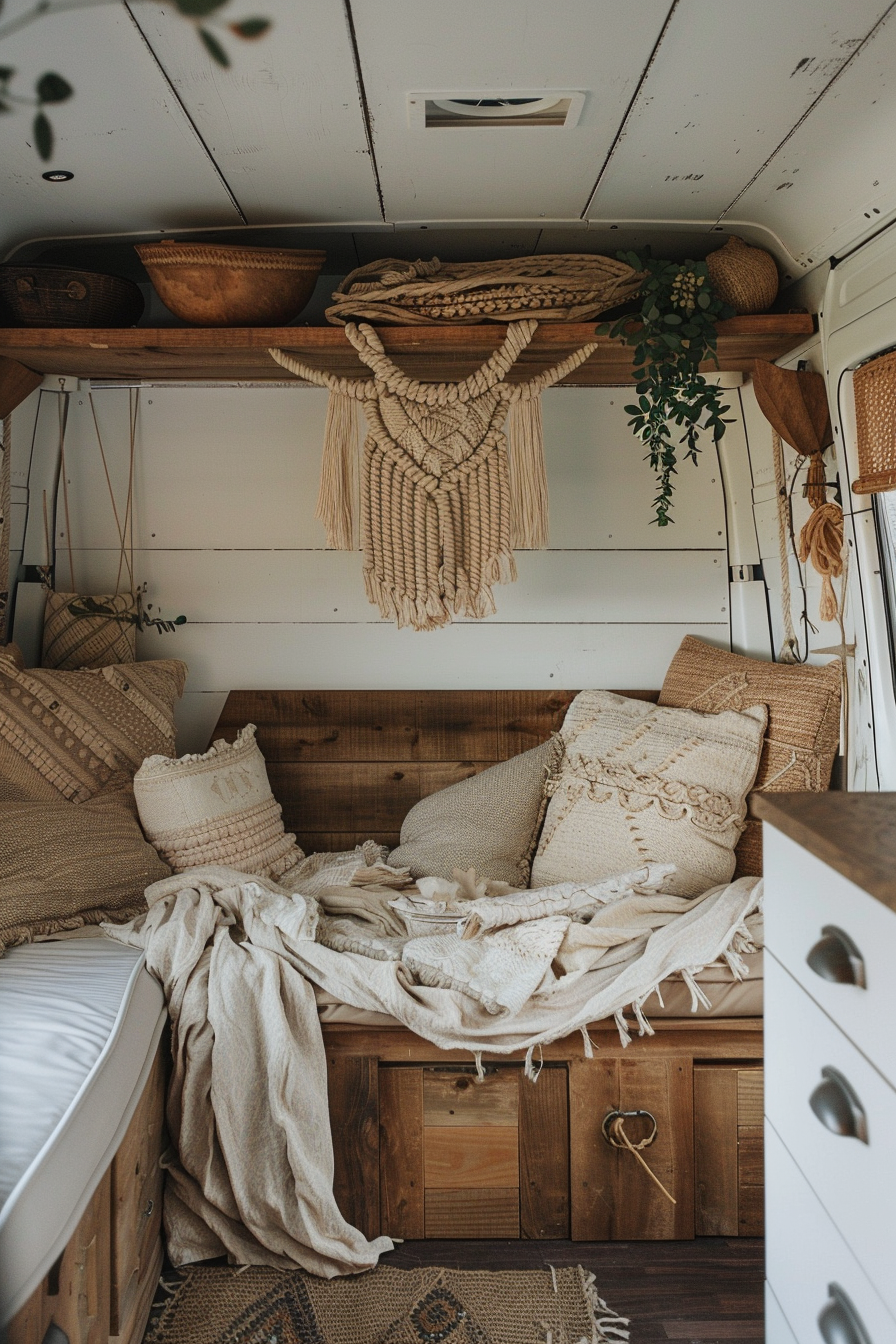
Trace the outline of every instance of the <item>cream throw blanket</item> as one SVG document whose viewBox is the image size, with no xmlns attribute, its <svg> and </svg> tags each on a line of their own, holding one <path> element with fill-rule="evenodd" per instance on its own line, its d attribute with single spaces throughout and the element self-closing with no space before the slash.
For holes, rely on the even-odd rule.
<svg viewBox="0 0 896 1344">
<path fill-rule="evenodd" d="M 165 1218 L 169 1252 L 175 1265 L 226 1254 L 231 1262 L 302 1268 L 327 1277 L 369 1269 L 392 1244 L 385 1236 L 370 1242 L 342 1219 L 332 1194 L 333 1158 L 328 1111 L 326 1062 L 313 985 L 356 1007 L 390 1014 L 441 1048 L 504 1054 L 532 1050 L 581 1027 L 589 1056 L 586 1024 L 613 1016 L 627 1039 L 623 1009 L 632 1006 L 644 1032 L 643 1001 L 668 974 L 693 972 L 725 956 L 737 975 L 740 953 L 756 947 L 761 883 L 745 878 L 691 900 L 656 892 L 663 869 L 588 887 L 571 884 L 503 897 L 508 924 L 490 928 L 491 900 L 477 900 L 480 927 L 475 938 L 431 937 L 407 941 L 402 960 L 334 950 L 317 940 L 322 909 L 315 895 L 289 894 L 271 882 L 211 866 L 172 876 L 147 888 L 148 912 L 125 926 L 103 925 L 107 935 L 145 950 L 147 966 L 164 986 L 172 1025 L 173 1068 L 167 1118 L 176 1155 L 169 1155 Z M 337 872 L 329 888 L 325 871 L 307 880 L 325 905 L 331 892 L 342 911 L 356 901 L 362 913 L 374 897 L 368 921 L 343 919 L 391 942 L 393 888 L 356 894 L 344 884 L 367 861 L 361 853 Z M 530 950 L 539 925 L 545 931 L 523 1002 L 506 992 L 487 1005 L 481 987 L 500 983 L 502 958 Z M 462 970 L 480 987 L 442 988 Z"/>
</svg>

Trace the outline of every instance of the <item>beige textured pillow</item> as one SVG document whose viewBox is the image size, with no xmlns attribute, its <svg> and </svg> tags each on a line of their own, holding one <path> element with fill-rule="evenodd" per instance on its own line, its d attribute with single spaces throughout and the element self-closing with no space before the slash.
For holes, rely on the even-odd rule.
<svg viewBox="0 0 896 1344">
<path fill-rule="evenodd" d="M 170 872 L 140 831 L 129 788 L 75 805 L 60 799 L 53 801 L 4 802 L 0 830 L 0 950 L 36 937 L 103 921 L 121 922 L 145 910 L 144 889 Z"/>
<path fill-rule="evenodd" d="M 717 649 L 692 636 L 685 637 L 668 670 L 658 702 L 662 705 L 685 707 L 711 713 L 763 704 L 768 709 L 767 732 L 754 791 L 825 791 L 829 784 L 832 766 L 839 745 L 841 690 L 841 667 L 838 659 L 820 667 L 776 664 Z M 737 874 L 760 874 L 762 870 L 761 822 L 749 821 L 737 849 Z"/>
<path fill-rule="evenodd" d="M 174 660 L 149 661 L 73 671 L 24 668 L 19 650 L 14 645 L 0 649 L 0 800 L 65 798 L 76 803 L 130 783 L 138 766 L 148 755 L 175 750 L 174 704 L 182 693 L 187 670 L 184 663 Z"/>
<path fill-rule="evenodd" d="M 672 894 L 693 896 L 732 878 L 735 848 L 745 816 L 745 798 L 756 774 L 766 722 L 764 707 L 713 715 L 663 708 L 603 691 L 586 691 L 577 696 L 569 708 L 562 730 L 566 748 L 559 775 L 549 786 L 551 796 L 541 840 L 533 865 L 530 886 L 539 887 L 566 880 L 594 881 L 650 863 L 674 863 L 677 871 L 665 886 Z"/>
<path fill-rule="evenodd" d="M 268 877 L 275 881 L 305 857 L 293 834 L 284 832 L 282 810 L 271 792 L 264 759 L 255 739 L 255 724 L 243 728 L 233 744 L 218 739 L 206 753 L 173 759 L 157 755 L 146 760 L 134 778 L 134 791 L 143 829 L 162 857 L 177 872 L 208 864 L 226 866 L 245 873 Z"/>
<path fill-rule="evenodd" d="M 390 865 L 409 868 L 413 877 L 431 876 L 451 879 L 455 868 L 465 871 L 473 867 L 479 877 L 525 887 L 528 881 L 531 858 L 544 812 L 546 779 L 556 767 L 563 746 L 559 738 L 554 736 L 546 742 L 463 781 L 425 797 L 410 810 L 401 827 L 401 845 L 388 856 Z"/>
</svg>

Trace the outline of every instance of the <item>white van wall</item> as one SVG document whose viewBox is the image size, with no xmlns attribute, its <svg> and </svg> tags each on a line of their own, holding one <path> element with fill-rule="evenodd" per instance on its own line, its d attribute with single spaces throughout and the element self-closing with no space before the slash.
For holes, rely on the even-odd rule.
<svg viewBox="0 0 896 1344">
<path fill-rule="evenodd" d="M 679 470 L 674 525 L 660 530 L 652 521 L 653 477 L 626 425 L 630 388 L 558 389 L 545 393 L 543 406 L 551 507 L 551 547 L 543 553 L 518 553 L 519 582 L 495 589 L 497 615 L 481 622 L 463 620 L 431 634 L 396 629 L 365 601 L 359 554 L 327 552 L 315 511 L 327 393 L 300 387 L 154 388 L 141 390 L 136 445 L 135 580 L 149 584 L 148 600 L 168 618 L 184 613 L 189 622 L 172 634 L 143 633 L 138 640 L 139 657 L 180 656 L 191 666 L 178 749 L 204 750 L 228 689 L 241 688 L 658 687 L 681 638 L 689 632 L 728 648 L 730 641 L 727 528 L 721 471 L 713 448 Z M 65 452 L 75 589 L 96 594 L 113 590 L 118 566 L 118 537 L 87 395 L 73 380 Z M 44 390 L 35 440 L 25 563 L 44 563 L 41 490 L 51 496 L 58 435 L 57 394 Z M 117 389 L 94 392 L 94 401 L 120 512 L 127 492 L 129 392 Z M 35 393 L 14 415 L 15 459 L 20 464 L 29 450 L 39 397 Z M 58 589 L 72 587 L 63 494 L 60 489 L 56 527 Z M 737 389 L 730 392 L 735 434 L 743 436 Z M 25 614 L 14 633 L 28 639 Z"/>
</svg>

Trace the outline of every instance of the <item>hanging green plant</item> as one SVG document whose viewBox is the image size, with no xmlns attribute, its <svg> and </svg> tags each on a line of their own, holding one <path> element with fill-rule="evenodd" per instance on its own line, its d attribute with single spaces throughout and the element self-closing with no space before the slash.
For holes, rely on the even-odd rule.
<svg viewBox="0 0 896 1344">
<path fill-rule="evenodd" d="M 621 251 L 617 256 L 644 274 L 640 314 L 628 313 L 613 323 L 606 323 L 597 329 L 634 347 L 637 402 L 625 407 L 633 433 L 647 448 L 646 457 L 657 477 L 657 494 L 653 502 L 658 527 L 670 525 L 674 479 L 679 460 L 698 461 L 700 431 L 710 431 L 716 444 L 725 433 L 727 405 L 723 404 L 721 388 L 707 382 L 698 369 L 702 362 L 716 359 L 716 322 L 735 313 L 713 293 L 706 262 L 671 262 Z M 674 427 L 683 429 L 679 437 Z"/>
</svg>

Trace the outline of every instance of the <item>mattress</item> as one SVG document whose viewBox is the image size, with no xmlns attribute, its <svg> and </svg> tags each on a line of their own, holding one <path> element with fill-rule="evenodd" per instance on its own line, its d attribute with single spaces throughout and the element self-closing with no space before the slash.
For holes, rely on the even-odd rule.
<svg viewBox="0 0 896 1344">
<path fill-rule="evenodd" d="M 62 1252 L 117 1149 L 145 1086 L 166 1018 L 162 989 L 146 970 L 142 953 L 98 934 L 94 937 L 27 945 L 10 949 L 0 961 L 0 1304 L 0 1328 L 20 1309 Z"/>
<path fill-rule="evenodd" d="M 761 1017 L 763 1010 L 763 955 L 762 951 L 744 957 L 749 972 L 743 981 L 736 980 L 725 966 L 710 966 L 695 976 L 712 1005 L 708 1010 L 701 1005 L 695 1014 L 691 1013 L 691 992 L 680 977 L 671 977 L 661 983 L 662 1005 L 654 995 L 643 1005 L 647 1019 L 668 1018 L 699 1019 L 709 1017 Z M 356 1008 L 341 1002 L 324 990 L 315 988 L 320 1023 L 371 1026 L 401 1026 L 398 1020 L 387 1014 Z"/>
</svg>

